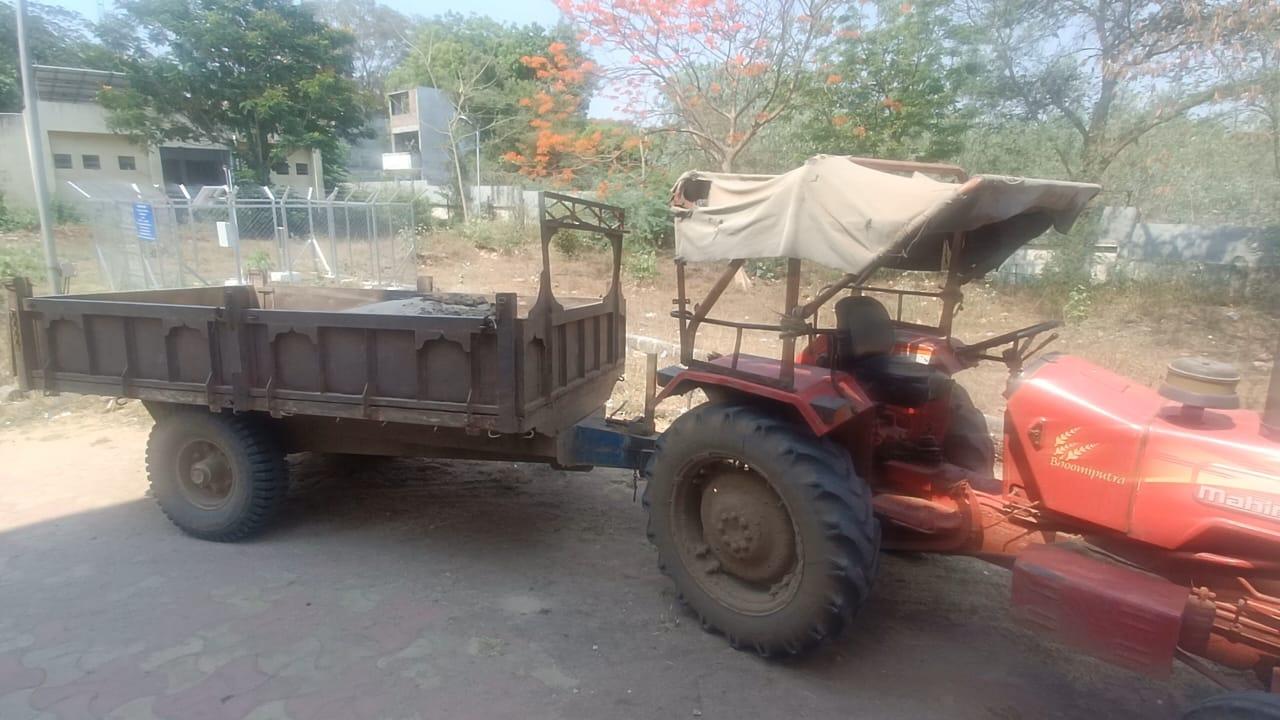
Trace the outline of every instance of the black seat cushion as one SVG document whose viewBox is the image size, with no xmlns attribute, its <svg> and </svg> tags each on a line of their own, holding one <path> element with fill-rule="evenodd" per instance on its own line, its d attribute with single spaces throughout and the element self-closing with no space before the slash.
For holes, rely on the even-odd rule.
<svg viewBox="0 0 1280 720">
<path fill-rule="evenodd" d="M 886 308 L 878 301 L 867 296 L 849 296 L 841 299 L 834 305 L 837 327 L 837 355 L 843 362 L 855 362 L 866 357 L 891 353 L 896 340 L 891 318 Z"/>
<path fill-rule="evenodd" d="M 850 369 L 867 391 L 873 400 L 903 407 L 918 407 L 932 400 L 946 397 L 949 393 L 952 381 L 947 375 L 927 365 L 918 363 L 909 358 L 889 356 L 873 356 L 854 364 Z"/>
<path fill-rule="evenodd" d="M 891 354 L 896 340 L 893 325 L 887 310 L 879 301 L 867 296 L 853 296 L 840 299 L 834 306 L 837 324 L 836 359 L 840 367 L 853 374 L 865 388 L 873 400 L 902 407 L 917 407 L 931 400 L 947 396 L 952 381 L 944 373 L 906 357 L 896 357 Z"/>
</svg>

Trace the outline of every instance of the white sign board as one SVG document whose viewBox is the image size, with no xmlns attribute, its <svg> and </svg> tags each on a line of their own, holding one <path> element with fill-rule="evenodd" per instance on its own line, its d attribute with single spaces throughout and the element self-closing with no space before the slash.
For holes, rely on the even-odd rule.
<svg viewBox="0 0 1280 720">
<path fill-rule="evenodd" d="M 384 170 L 412 170 L 414 157 L 412 153 L 384 153 L 382 156 L 382 166 Z"/>
<path fill-rule="evenodd" d="M 235 228 L 225 221 L 220 221 L 215 223 L 219 246 L 225 248 L 234 246 L 238 244 L 238 238 L 236 237 Z"/>
</svg>

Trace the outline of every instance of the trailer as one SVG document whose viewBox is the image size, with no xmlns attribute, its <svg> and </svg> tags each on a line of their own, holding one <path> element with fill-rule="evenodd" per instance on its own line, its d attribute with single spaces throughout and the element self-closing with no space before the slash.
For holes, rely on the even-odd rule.
<svg viewBox="0 0 1280 720">
<path fill-rule="evenodd" d="M 533 299 L 506 292 L 490 296 L 434 292 L 426 282 L 418 290 L 229 286 L 33 297 L 29 281 L 19 278 L 7 282 L 14 367 L 22 389 L 138 398 L 157 421 L 146 451 L 150 482 L 163 510 L 185 532 L 212 540 L 236 540 L 263 528 L 278 507 L 287 486 L 284 455 L 297 452 L 515 460 L 579 469 L 602 463 L 635 466 L 644 442 L 613 431 L 599 413 L 625 369 L 625 305 L 619 280 L 625 214 L 620 208 L 549 192 L 540 197 L 541 286 Z M 607 290 L 598 298 L 557 298 L 552 291 L 549 240 L 561 229 L 594 233 L 610 241 L 613 265 Z"/>
</svg>

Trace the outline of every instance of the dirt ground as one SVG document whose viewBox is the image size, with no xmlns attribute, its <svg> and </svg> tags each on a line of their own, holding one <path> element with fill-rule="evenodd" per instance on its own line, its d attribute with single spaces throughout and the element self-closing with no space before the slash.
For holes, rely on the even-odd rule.
<svg viewBox="0 0 1280 720">
<path fill-rule="evenodd" d="M 292 459 L 294 484 L 282 523 L 257 542 L 224 546 L 188 539 L 170 526 L 147 496 L 142 454 L 150 420 L 136 403 L 113 406 L 104 398 L 61 396 L 0 405 L 0 718 L 647 718 L 651 717 L 1066 718 L 1170 718 L 1175 707 L 1212 690 L 1201 678 L 1179 668 L 1170 683 L 1152 681 L 1074 654 L 1017 628 L 1007 617 L 1008 574 L 969 559 L 887 555 L 874 597 L 843 641 L 798 662 L 772 663 L 730 649 L 675 605 L 671 586 L 657 571 L 629 473 L 600 470 L 576 475 L 528 465 L 402 460 L 372 463 L 355 469 L 306 455 Z M 1154 385 L 1173 356 L 1210 352 L 1240 366 L 1245 404 L 1260 405 L 1275 336 L 1275 319 L 1246 308 L 1218 306 L 1160 310 L 1123 297 L 1062 330 L 1057 347 Z M 419 260 L 441 290 L 535 293 L 539 268 L 532 246 L 504 256 L 440 235 Z M 1043 318 L 1033 298 L 978 285 L 968 290 L 956 335 L 978 340 Z M 657 279 L 626 283 L 629 332 L 674 342 L 672 270 L 660 259 Z M 760 281 L 728 289 L 720 307 L 725 317 L 766 322 L 781 308 L 780 284 Z M 554 256 L 559 295 L 600 295 L 609 269 L 601 256 L 566 258 Z M 959 376 L 988 414 L 1000 414 L 1004 369 L 987 365 Z M 641 361 L 635 363 L 610 408 L 638 413 Z M 699 346 L 726 351 L 733 346 L 729 331 L 706 327 Z M 777 337 L 747 335 L 744 351 L 776 351 Z M 717 268 L 692 269 L 692 294 L 711 284 Z M 831 275 L 807 276 L 805 294 L 814 293 Z M 665 420 L 684 411 L 682 401 L 663 406 Z M 100 289 L 86 272 L 74 290 Z M 925 319 L 925 308 L 908 304 L 907 317 Z"/>
<path fill-rule="evenodd" d="M 626 472 L 563 473 L 538 466 L 409 460 L 389 461 L 355 471 L 312 455 L 293 458 L 294 485 L 281 523 L 257 541 L 228 546 L 189 539 L 170 526 L 146 494 L 142 452 L 150 419 L 133 403 L 109 413 L 87 406 L 56 410 L 0 431 L 0 718 L 335 719 L 370 718 L 711 718 L 842 717 L 904 719 L 1170 718 L 1174 707 L 1211 690 L 1199 677 L 1179 669 L 1171 683 L 1154 682 L 1063 650 L 1014 626 L 1006 616 L 1007 574 L 972 560 L 887 555 L 873 599 L 841 642 L 799 662 L 770 662 L 730 649 L 678 607 L 643 535 L 643 515 Z"/>
</svg>

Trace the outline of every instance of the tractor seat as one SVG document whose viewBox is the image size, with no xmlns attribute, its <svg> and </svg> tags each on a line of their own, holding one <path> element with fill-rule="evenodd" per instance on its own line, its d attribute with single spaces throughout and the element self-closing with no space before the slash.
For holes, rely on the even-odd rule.
<svg viewBox="0 0 1280 720">
<path fill-rule="evenodd" d="M 865 296 L 851 296 L 840 299 L 834 306 L 837 324 L 836 359 L 841 369 L 852 374 L 875 401 L 903 407 L 918 407 L 932 400 L 946 397 L 953 381 L 944 373 L 906 357 L 893 356 L 892 352 L 896 339 L 892 322 L 886 308 L 876 299 Z"/>
</svg>

